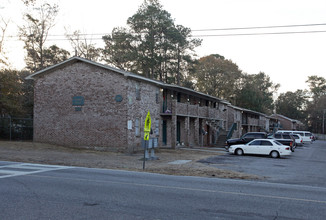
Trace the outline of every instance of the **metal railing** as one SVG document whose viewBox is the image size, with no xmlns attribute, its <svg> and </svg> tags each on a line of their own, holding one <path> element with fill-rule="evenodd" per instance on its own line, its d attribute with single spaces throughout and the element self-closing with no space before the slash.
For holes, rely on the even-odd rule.
<svg viewBox="0 0 326 220">
<path fill-rule="evenodd" d="M 29 118 L 16 118 L 12 117 L 8 116 L 10 117 L 1 117 L 0 120 L 0 139 L 5 140 L 32 140 L 33 138 L 33 119 Z"/>
</svg>

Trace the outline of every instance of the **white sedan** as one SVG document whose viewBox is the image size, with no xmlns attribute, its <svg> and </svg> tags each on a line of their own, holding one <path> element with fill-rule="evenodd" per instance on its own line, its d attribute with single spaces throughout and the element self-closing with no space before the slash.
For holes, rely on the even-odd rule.
<svg viewBox="0 0 326 220">
<path fill-rule="evenodd" d="M 237 155 L 250 154 L 270 155 L 273 158 L 277 158 L 281 156 L 291 155 L 292 152 L 289 146 L 283 145 L 277 141 L 276 140 L 268 139 L 256 139 L 246 144 L 235 145 L 231 145 L 229 148 L 229 152 Z"/>
</svg>

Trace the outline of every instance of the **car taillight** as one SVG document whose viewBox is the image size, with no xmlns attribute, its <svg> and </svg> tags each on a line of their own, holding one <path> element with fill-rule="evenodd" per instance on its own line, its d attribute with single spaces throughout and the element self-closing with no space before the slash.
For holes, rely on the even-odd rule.
<svg viewBox="0 0 326 220">
<path fill-rule="evenodd" d="M 301 140 L 301 144 L 303 141 L 304 140 Z"/>
<path fill-rule="evenodd" d="M 288 147 L 286 147 L 285 150 L 290 150 L 290 148 Z"/>
</svg>

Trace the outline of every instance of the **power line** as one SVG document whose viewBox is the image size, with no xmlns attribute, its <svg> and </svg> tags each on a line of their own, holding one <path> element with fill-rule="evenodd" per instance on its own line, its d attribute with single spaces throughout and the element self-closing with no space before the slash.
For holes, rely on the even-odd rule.
<svg viewBox="0 0 326 220">
<path fill-rule="evenodd" d="M 240 27 L 226 28 L 208 29 L 204 29 L 192 30 L 193 32 L 208 31 L 217 31 L 234 30 L 240 30 L 257 29 L 264 29 L 281 28 L 287 28 L 300 27 L 304 27 L 321 26 L 325 26 L 326 24 L 326 23 L 320 23 L 318 24 L 308 24 L 292 25 L 288 25 L 270 26 L 265 26 L 247 27 Z"/>
<path fill-rule="evenodd" d="M 190 37 L 194 38 L 195 37 L 214 37 L 235 36 L 244 36 L 265 35 L 276 35 L 295 34 L 299 34 L 320 33 L 325 33 L 326 31 L 324 30 L 317 30 L 313 31 L 312 30 L 308 31 L 288 31 L 274 32 L 252 33 L 239 33 L 219 34 L 215 34 L 191 35 Z M 237 30 L 242 30 L 265 29 L 284 28 L 303 27 L 322 26 L 326 26 L 326 23 L 321 23 L 317 24 L 313 24 L 291 25 L 269 26 L 246 27 L 225 28 L 213 29 L 204 29 L 192 30 L 192 32 L 202 32 L 206 31 L 207 32 L 216 31 Z M 111 35 L 108 33 L 97 33 L 93 34 L 78 34 L 81 36 L 98 36 Z M 70 40 L 66 38 L 62 38 L 54 39 L 49 38 L 48 41 L 55 41 Z M 86 38 L 82 40 L 102 40 L 102 36 L 101 38 L 96 37 L 94 38 Z M 66 37 L 66 35 L 48 35 L 48 37 L 62 37 Z M 15 36 L 11 35 L 10 36 L 6 36 L 6 38 L 19 38 L 19 36 Z M 16 39 L 17 42 L 20 39 Z M 143 33 L 147 33 L 145 32 L 140 32 Z"/>
<path fill-rule="evenodd" d="M 232 36 L 246 36 L 263 35 L 274 35 L 297 34 L 301 34 L 318 33 L 326 33 L 326 30 L 321 30 L 319 31 L 303 31 L 285 32 L 274 32 L 256 33 L 248 33 L 230 34 L 223 34 L 201 35 L 193 35 L 190 37 L 215 37 Z"/>
<path fill-rule="evenodd" d="M 285 32 L 273 32 L 255 33 L 242 33 L 224 34 L 214 34 L 208 35 L 210 34 L 204 35 L 192 35 L 189 37 L 193 38 L 197 38 L 214 37 L 218 37 L 237 36 L 253 36 L 258 35 L 256 36 L 263 35 L 281 35 L 300 34 L 311 34 L 322 33 L 326 33 L 326 30 L 320 30 L 316 31 L 303 31 Z M 70 39 L 48 39 L 48 41 L 55 41 L 68 40 Z M 104 40 L 101 38 L 84 38 L 87 40 Z"/>
</svg>

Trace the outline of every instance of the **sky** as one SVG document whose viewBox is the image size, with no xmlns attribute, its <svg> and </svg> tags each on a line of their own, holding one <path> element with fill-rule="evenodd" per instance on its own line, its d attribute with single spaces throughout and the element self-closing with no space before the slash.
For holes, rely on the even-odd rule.
<svg viewBox="0 0 326 220">
<path fill-rule="evenodd" d="M 193 30 L 192 34 L 203 40 L 202 45 L 196 49 L 198 58 L 212 54 L 219 54 L 237 64 L 242 71 L 248 74 L 257 74 L 262 71 L 269 76 L 272 82 L 280 84 L 279 94 L 289 91 L 293 92 L 299 89 L 306 89 L 308 76 L 315 75 L 326 78 L 326 4 L 326 0 L 203 0 L 199 1 L 189 0 L 160 0 L 161 6 L 170 13 L 176 24 L 180 24 Z M 61 39 L 67 30 L 72 31 L 78 30 L 88 35 L 92 42 L 102 46 L 101 36 L 111 33 L 113 27 L 126 27 L 126 20 L 136 13 L 143 0 L 54 0 L 48 0 L 48 2 L 59 4 L 59 13 L 56 20 L 56 24 L 50 33 L 52 39 L 49 43 L 55 44 L 68 50 L 72 50 L 68 41 Z M 22 25 L 22 18 L 25 8 L 20 0 L 0 0 L 0 15 L 4 17 L 11 17 L 11 21 L 8 27 L 8 35 L 17 35 L 17 26 Z M 9 57 L 11 64 L 18 69 L 24 67 L 24 56 L 23 43 L 14 38 L 8 38 L 5 48 Z M 208 29 L 220 29 L 258 27 L 272 27 L 270 28 L 202 31 Z M 285 32 L 311 32 L 309 33 L 256 35 L 252 33 L 283 33 Z M 325 31 L 317 33 L 310 33 L 314 31 Z M 309 25 L 299 27 L 293 25 Z M 290 27 L 276 27 L 274 26 L 292 26 Z M 310 25 L 312 24 L 325 24 L 325 25 Z M 250 34 L 248 35 L 234 35 L 236 34 Z"/>
</svg>

